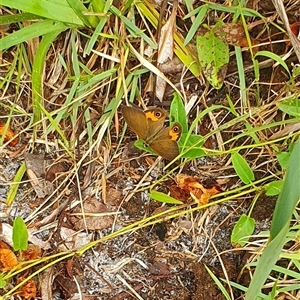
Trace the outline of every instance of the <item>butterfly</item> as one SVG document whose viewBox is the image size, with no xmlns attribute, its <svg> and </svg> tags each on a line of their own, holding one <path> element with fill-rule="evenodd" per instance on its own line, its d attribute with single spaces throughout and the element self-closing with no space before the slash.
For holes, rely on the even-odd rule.
<svg viewBox="0 0 300 300">
<path fill-rule="evenodd" d="M 139 138 L 143 140 L 146 144 L 158 154 L 162 157 L 170 161 L 179 155 L 179 148 L 177 142 L 181 135 L 182 129 L 181 125 L 177 122 L 172 125 L 168 127 L 164 126 L 167 114 L 164 110 L 160 108 L 156 108 L 150 109 L 143 111 L 139 109 L 132 107 L 126 106 L 121 108 L 121 111 L 124 118 L 130 129 L 136 133 Z"/>
</svg>

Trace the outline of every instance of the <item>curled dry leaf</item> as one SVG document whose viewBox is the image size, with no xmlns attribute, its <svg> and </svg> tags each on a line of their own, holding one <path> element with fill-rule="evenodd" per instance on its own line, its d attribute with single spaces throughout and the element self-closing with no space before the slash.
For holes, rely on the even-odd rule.
<svg viewBox="0 0 300 300">
<path fill-rule="evenodd" d="M 22 251 L 22 261 L 24 261 L 33 260 L 38 258 L 41 257 L 42 253 L 41 248 L 39 246 L 31 244 L 29 244 L 26 250 Z"/>
<path fill-rule="evenodd" d="M 165 64 L 173 59 L 174 51 L 174 34 L 176 23 L 175 24 L 178 4 L 178 1 L 173 1 L 173 7 L 172 12 L 169 18 L 166 23 L 162 26 L 161 31 L 159 35 L 158 48 L 157 64 L 159 69 L 161 64 Z M 155 96 L 161 101 L 162 101 L 165 91 L 167 83 L 163 78 L 157 76 L 156 81 L 156 85 Z"/>
<path fill-rule="evenodd" d="M 39 198 L 43 198 L 47 195 L 52 193 L 53 189 L 53 186 L 52 186 L 47 182 L 42 181 L 42 177 L 43 179 L 45 175 L 45 162 L 44 155 L 37 154 L 25 153 L 24 155 L 27 171 L 27 175 L 30 180 L 30 182 L 36 193 L 38 197 Z"/>
<path fill-rule="evenodd" d="M 0 124 L 0 135 L 2 136 L 4 133 L 5 132 L 4 142 L 6 143 L 6 142 L 10 141 L 9 146 L 14 147 L 18 144 L 19 140 L 15 133 L 14 133 L 10 127 L 7 128 L 6 133 L 5 130 L 5 125 L 7 124 Z"/>
<path fill-rule="evenodd" d="M 24 299 L 35 299 L 36 297 L 37 290 L 35 281 L 32 279 L 31 279 L 28 281 L 18 289 L 16 293 L 22 297 Z M 27 278 L 18 278 L 18 283 L 22 282 L 22 281 Z"/>
<path fill-rule="evenodd" d="M 220 186 L 216 185 L 208 187 L 204 187 L 202 183 L 200 183 L 199 179 L 195 177 L 189 176 L 184 174 L 180 174 L 176 176 L 176 181 L 177 185 L 171 185 L 170 190 L 171 196 L 183 202 L 188 202 L 191 200 L 199 205 L 204 205 L 208 203 L 211 196 L 221 192 Z"/>
<path fill-rule="evenodd" d="M 16 256 L 12 250 L 8 249 L 0 249 L 0 259 L 1 271 L 3 272 L 8 271 L 12 269 L 17 265 L 18 265 L 18 261 Z"/>
</svg>

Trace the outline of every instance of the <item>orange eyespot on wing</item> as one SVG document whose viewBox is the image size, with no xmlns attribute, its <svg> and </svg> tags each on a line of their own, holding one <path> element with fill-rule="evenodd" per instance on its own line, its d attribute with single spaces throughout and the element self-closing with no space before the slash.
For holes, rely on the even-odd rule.
<svg viewBox="0 0 300 300">
<path fill-rule="evenodd" d="M 145 112 L 146 118 L 154 122 L 156 122 L 160 120 L 161 119 L 165 120 L 166 116 L 166 112 L 162 109 L 159 108 L 147 110 Z"/>
<path fill-rule="evenodd" d="M 182 129 L 180 124 L 178 123 L 174 123 L 172 127 L 170 127 L 169 133 L 168 133 L 170 137 L 171 140 L 174 141 L 178 141 L 181 135 Z"/>
</svg>

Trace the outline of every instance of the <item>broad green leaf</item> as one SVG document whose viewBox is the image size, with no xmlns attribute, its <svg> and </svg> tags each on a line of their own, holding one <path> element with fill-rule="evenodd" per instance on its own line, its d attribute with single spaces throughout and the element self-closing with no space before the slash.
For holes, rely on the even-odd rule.
<svg viewBox="0 0 300 300">
<path fill-rule="evenodd" d="M 282 189 L 283 185 L 283 181 L 281 180 L 277 181 L 274 181 L 268 184 L 265 189 L 266 189 L 266 195 L 269 196 L 274 196 L 279 195 Z"/>
<path fill-rule="evenodd" d="M 72 8 L 69 7 L 67 1 L 63 0 L 59 1 L 59 3 L 53 1 L 41 0 L 25 0 L 27 1 L 21 0 L 2 0 L 1 5 L 17 9 L 23 12 L 30 13 L 49 19 L 82 26 L 83 22 L 80 19 L 75 13 Z"/>
<path fill-rule="evenodd" d="M 245 159 L 237 152 L 233 152 L 231 156 L 233 166 L 237 174 L 244 184 L 248 184 L 255 179 L 254 174 L 252 170 Z"/>
<path fill-rule="evenodd" d="M 220 38 L 216 37 L 214 30 L 210 30 L 202 36 L 198 36 L 196 41 L 197 43 L 197 49 L 199 62 L 205 76 L 207 80 L 214 88 L 219 89 L 222 87 L 223 83 L 226 73 L 229 60 L 229 48 L 228 44 L 224 43 Z M 215 29 L 223 23 L 219 22 L 215 27 Z"/>
<path fill-rule="evenodd" d="M 13 241 L 13 247 L 14 251 L 25 250 L 27 249 L 28 245 L 28 233 L 26 225 L 23 220 L 22 218 L 18 217 L 14 220 L 13 227 L 12 239 Z"/>
<path fill-rule="evenodd" d="M 255 220 L 247 215 L 243 214 L 244 215 L 241 215 L 238 221 L 235 225 L 231 236 L 231 243 L 235 244 L 239 244 L 242 248 L 248 241 L 249 237 L 253 234 L 255 227 Z"/>
<path fill-rule="evenodd" d="M 171 123 L 175 122 L 179 122 L 181 124 L 183 133 L 187 133 L 188 131 L 188 127 L 187 120 L 186 116 L 185 109 L 183 102 L 179 95 L 176 92 L 171 103 L 170 110 L 170 119 Z"/>
<path fill-rule="evenodd" d="M 257 296 L 278 259 L 286 240 L 290 225 L 290 221 L 294 210 L 300 198 L 300 186 L 299 182 L 300 174 L 300 142 L 299 139 L 292 151 L 283 187 L 278 199 L 272 221 L 270 233 L 270 241 L 259 260 L 259 261 L 247 292 L 245 300 L 251 300 L 256 299 Z"/>
<path fill-rule="evenodd" d="M 179 145 L 180 146 L 182 146 L 184 142 L 187 137 L 188 136 L 188 139 L 185 143 L 185 147 L 180 151 L 184 153 L 183 154 L 182 157 L 187 158 L 197 158 L 201 157 L 205 155 L 205 151 L 201 148 L 202 144 L 203 146 L 204 140 L 202 136 L 193 134 L 189 135 L 189 137 L 187 134 L 184 133 L 181 138 Z"/>
<path fill-rule="evenodd" d="M 290 153 L 288 152 L 281 152 L 277 154 L 277 158 L 280 165 L 282 169 L 286 169 L 288 165 L 290 157 Z"/>
<path fill-rule="evenodd" d="M 279 103 L 278 104 L 278 108 L 283 112 L 291 116 L 298 117 L 299 119 L 300 115 L 300 101 L 298 98 L 298 96 L 294 96 L 296 97 L 290 98 Z"/>
<path fill-rule="evenodd" d="M 6 281 L 0 280 L 0 288 L 4 288 L 6 284 Z M 1 299 L 1 298 L 0 297 L 0 299 Z"/>
<path fill-rule="evenodd" d="M 149 197 L 157 201 L 170 204 L 182 204 L 182 202 L 167 195 L 163 193 L 156 191 L 154 191 L 154 190 L 150 192 Z"/>
</svg>

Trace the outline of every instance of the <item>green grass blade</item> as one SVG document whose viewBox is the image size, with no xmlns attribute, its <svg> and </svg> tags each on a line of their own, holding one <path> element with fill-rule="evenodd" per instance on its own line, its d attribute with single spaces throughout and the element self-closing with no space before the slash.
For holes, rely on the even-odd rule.
<svg viewBox="0 0 300 300">
<path fill-rule="evenodd" d="M 0 40 L 0 50 L 3 50 L 13 46 L 37 37 L 45 35 L 45 34 L 58 31 L 61 32 L 67 29 L 68 27 L 64 24 L 60 22 L 55 22 L 51 20 L 44 20 L 42 21 L 23 28 L 7 36 Z"/>
<path fill-rule="evenodd" d="M 10 24 L 18 22 L 26 21 L 31 20 L 40 19 L 40 17 L 33 14 L 27 13 L 22 13 L 18 14 L 8 15 L 0 16 L 0 25 Z"/>
<path fill-rule="evenodd" d="M 45 18 L 63 22 L 82 26 L 83 23 L 73 10 L 68 4 L 66 0 L 61 0 L 58 4 L 53 1 L 41 0 L 35 1 L 37 0 L 13 0 L 15 1 L 7 0 L 1 0 L 1 4 L 8 7 L 20 10 L 24 12 L 34 14 Z"/>
<path fill-rule="evenodd" d="M 45 62 L 45 58 L 48 51 L 51 45 L 54 40 L 60 33 L 67 28 L 62 24 L 63 26 L 56 30 L 44 36 L 38 48 L 36 53 L 35 58 L 33 65 L 32 80 L 32 101 L 34 108 L 34 121 L 36 122 L 40 120 L 41 114 L 40 109 L 41 105 L 40 104 L 42 100 L 42 78 L 43 70 Z"/>
<path fill-rule="evenodd" d="M 282 191 L 277 202 L 273 217 L 270 233 L 271 235 L 271 239 L 275 238 L 286 224 L 289 223 L 296 205 L 299 201 L 300 197 L 300 144 L 300 139 L 296 144 L 292 152 L 287 170 L 287 172 Z"/>
<path fill-rule="evenodd" d="M 97 18 L 98 17 L 85 15 L 83 14 L 88 12 L 88 10 L 81 1 L 75 0 L 67 0 L 68 3 L 72 9 L 85 25 L 89 27 L 96 27 L 98 22 L 97 19 Z"/>
<path fill-rule="evenodd" d="M 184 46 L 188 44 L 192 39 L 196 33 L 199 27 L 202 23 L 205 17 L 208 10 L 208 4 L 204 4 L 206 5 L 202 5 L 201 8 L 198 13 L 197 16 L 193 22 L 191 28 L 190 28 L 184 41 Z"/>
<path fill-rule="evenodd" d="M 6 203 L 9 207 L 13 202 L 14 200 L 20 184 L 23 177 L 25 173 L 26 169 L 25 161 L 20 167 L 15 176 L 10 187 L 6 201 Z"/>
<path fill-rule="evenodd" d="M 300 186 L 299 182 L 300 174 L 300 141 L 298 141 L 292 152 L 283 187 L 278 199 L 273 217 L 270 234 L 270 241 L 261 256 L 248 290 L 245 300 L 251 300 L 256 298 L 269 274 L 273 268 L 286 241 L 287 234 L 288 234 L 291 217 L 300 197 Z"/>
</svg>

